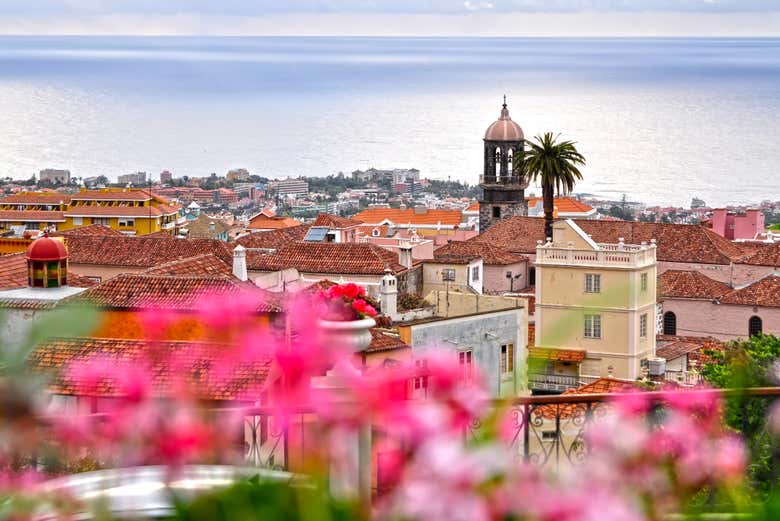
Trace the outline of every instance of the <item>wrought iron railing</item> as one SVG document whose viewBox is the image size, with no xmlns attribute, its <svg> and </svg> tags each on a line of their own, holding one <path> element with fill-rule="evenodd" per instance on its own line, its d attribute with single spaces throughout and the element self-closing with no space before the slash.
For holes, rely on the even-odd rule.
<svg viewBox="0 0 780 521">
<path fill-rule="evenodd" d="M 519 189 L 523 189 L 527 187 L 529 183 L 527 178 L 523 176 L 509 175 L 498 175 L 492 176 L 480 175 L 480 184 L 517 187 Z"/>
<path fill-rule="evenodd" d="M 579 387 L 579 382 L 578 377 L 574 376 L 559 375 L 542 373 L 529 373 L 528 377 L 529 387 L 533 390 L 541 390 L 562 392 L 568 389 Z"/>
</svg>

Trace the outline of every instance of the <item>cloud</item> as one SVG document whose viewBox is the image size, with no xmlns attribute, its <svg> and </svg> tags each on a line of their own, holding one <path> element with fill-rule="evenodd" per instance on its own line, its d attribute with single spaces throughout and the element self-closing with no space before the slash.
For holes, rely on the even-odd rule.
<svg viewBox="0 0 780 521">
<path fill-rule="evenodd" d="M 490 0 L 468 0 L 461 2 L 454 0 L 110 0 L 0 0 L 0 13 L 27 15 L 108 15 L 112 14 L 205 15 L 236 15 L 259 16 L 270 14 L 290 14 L 295 13 L 318 14 L 456 14 L 487 10 L 502 13 L 545 12 L 560 13 L 590 11 L 617 12 L 698 12 L 707 13 L 780 11 L 780 0 Z"/>
</svg>

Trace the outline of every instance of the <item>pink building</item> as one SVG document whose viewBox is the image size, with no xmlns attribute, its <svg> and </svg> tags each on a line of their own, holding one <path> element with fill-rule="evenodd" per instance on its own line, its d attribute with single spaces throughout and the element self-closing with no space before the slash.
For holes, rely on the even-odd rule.
<svg viewBox="0 0 780 521">
<path fill-rule="evenodd" d="M 528 269 L 529 260 L 527 256 L 513 253 L 485 243 L 453 241 L 435 250 L 433 259 L 440 262 L 452 262 L 480 258 L 483 262 L 482 293 L 486 294 L 501 295 L 499 294 L 516 292 L 530 285 Z"/>
<path fill-rule="evenodd" d="M 744 214 L 740 214 L 733 212 L 729 212 L 725 209 L 714 209 L 710 221 L 710 225 L 712 230 L 719 235 L 729 240 L 744 239 L 755 239 L 757 235 L 763 232 L 765 227 L 765 218 L 762 211 L 755 209 L 747 210 Z"/>
<path fill-rule="evenodd" d="M 722 282 L 714 280 L 699 272 L 692 271 L 668 270 L 659 277 L 658 292 L 662 307 L 662 332 L 668 335 L 691 336 L 709 336 L 725 341 L 748 337 L 757 333 L 780 335 L 780 275 L 773 274 L 745 286 L 733 288 Z"/>
</svg>

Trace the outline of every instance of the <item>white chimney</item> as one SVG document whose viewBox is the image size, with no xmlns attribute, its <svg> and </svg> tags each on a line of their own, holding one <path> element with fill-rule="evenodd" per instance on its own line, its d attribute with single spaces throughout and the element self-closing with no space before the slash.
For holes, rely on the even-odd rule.
<svg viewBox="0 0 780 521">
<path fill-rule="evenodd" d="M 398 253 L 399 263 L 407 269 L 411 269 L 412 265 L 412 248 L 411 244 L 407 242 L 404 242 L 399 245 Z"/>
<path fill-rule="evenodd" d="M 239 244 L 233 249 L 233 275 L 241 281 L 247 281 L 248 277 L 246 259 L 246 248 Z"/>
<path fill-rule="evenodd" d="M 384 277 L 382 279 L 380 289 L 380 306 L 383 314 L 394 320 L 397 315 L 397 297 L 398 293 L 397 286 L 397 280 L 390 269 L 386 269 Z"/>
</svg>

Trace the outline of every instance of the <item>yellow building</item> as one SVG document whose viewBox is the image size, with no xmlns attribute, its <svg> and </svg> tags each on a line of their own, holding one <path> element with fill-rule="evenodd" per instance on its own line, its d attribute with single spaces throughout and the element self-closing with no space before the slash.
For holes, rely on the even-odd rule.
<svg viewBox="0 0 780 521">
<path fill-rule="evenodd" d="M 535 350 L 543 361 L 536 367 L 531 367 L 531 387 L 541 391 L 561 391 L 578 384 L 577 380 L 610 375 L 617 378 L 634 379 L 640 377 L 642 364 L 655 355 L 656 293 L 656 243 L 636 245 L 623 244 L 622 238 L 618 244 L 598 244 L 572 220 L 555 222 L 552 242 L 538 244 L 536 252 L 536 280 L 535 349 L 530 351 L 533 359 Z"/>
<path fill-rule="evenodd" d="M 23 192 L 0 199 L 0 231 L 9 229 L 13 226 L 24 226 L 26 230 L 59 231 L 95 224 L 101 224 L 131 235 L 142 235 L 172 229 L 185 222 L 181 206 L 143 189 L 120 189 L 84 190 L 75 194 L 67 194 L 48 192 Z"/>
</svg>

